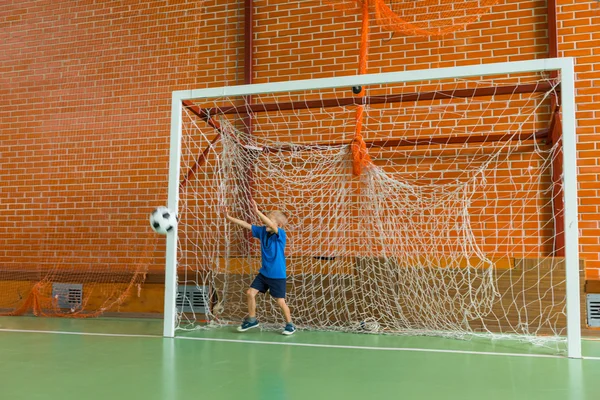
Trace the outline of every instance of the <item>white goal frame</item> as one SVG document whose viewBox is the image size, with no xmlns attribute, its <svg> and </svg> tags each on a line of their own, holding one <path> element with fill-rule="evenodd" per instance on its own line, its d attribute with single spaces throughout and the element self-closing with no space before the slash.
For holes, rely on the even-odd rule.
<svg viewBox="0 0 600 400">
<path fill-rule="evenodd" d="M 178 211 L 180 180 L 180 163 L 182 140 L 182 118 L 183 102 L 187 100 L 234 96 L 244 96 L 267 93 L 287 92 L 391 83 L 422 81 L 516 73 L 551 71 L 559 72 L 561 77 L 562 146 L 563 156 L 564 231 L 565 245 L 567 341 L 567 355 L 571 358 L 581 358 L 580 291 L 577 173 L 574 58 L 551 58 L 523 61 L 386 73 L 291 81 L 272 83 L 243 85 L 193 90 L 179 90 L 172 93 L 170 144 L 170 157 L 168 191 L 168 206 L 171 210 Z M 163 337 L 174 337 L 176 324 L 177 246 L 177 228 L 167 235 Z"/>
</svg>

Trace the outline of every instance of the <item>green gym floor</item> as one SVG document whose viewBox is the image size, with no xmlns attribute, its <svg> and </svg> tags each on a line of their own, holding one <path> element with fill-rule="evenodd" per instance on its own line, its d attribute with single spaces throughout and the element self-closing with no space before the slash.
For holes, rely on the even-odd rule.
<svg viewBox="0 0 600 400">
<path fill-rule="evenodd" d="M 600 341 L 585 340 L 583 344 L 585 360 L 574 360 L 555 355 L 556 351 L 510 341 L 505 342 L 476 339 L 465 341 L 450 339 L 418 337 L 400 337 L 300 331 L 292 337 L 285 337 L 274 332 L 251 331 L 241 334 L 231 328 L 183 333 L 176 339 L 161 339 L 162 321 L 110 319 L 81 320 L 25 317 L 0 317 L 0 399 L 13 400 L 53 399 L 70 400 L 120 399 L 165 400 L 188 399 L 259 399 L 263 400 L 322 399 L 455 399 L 468 400 L 521 399 L 566 400 L 600 399 Z"/>
</svg>

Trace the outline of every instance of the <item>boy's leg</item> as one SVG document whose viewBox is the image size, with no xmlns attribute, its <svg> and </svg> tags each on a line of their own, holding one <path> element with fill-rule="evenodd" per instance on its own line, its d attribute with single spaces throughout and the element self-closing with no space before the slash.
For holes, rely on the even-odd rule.
<svg viewBox="0 0 600 400">
<path fill-rule="evenodd" d="M 286 323 L 290 323 L 292 322 L 290 310 L 287 304 L 286 303 L 284 298 L 280 298 L 276 299 L 277 303 L 279 306 L 285 319 Z"/>
<path fill-rule="evenodd" d="M 256 318 L 256 295 L 259 293 L 266 293 L 269 287 L 265 278 L 260 272 L 255 278 L 251 284 L 249 289 L 246 291 L 247 299 L 248 311 L 248 315 L 251 320 Z"/>
<path fill-rule="evenodd" d="M 291 315 L 290 310 L 285 301 L 286 293 L 286 279 L 268 279 L 269 288 L 271 295 L 276 301 L 281 310 L 287 324 L 291 323 Z"/>
<path fill-rule="evenodd" d="M 270 291 L 271 295 L 275 298 L 277 303 L 281 310 L 283 315 L 286 322 L 286 325 L 282 333 L 285 335 L 291 335 L 297 330 L 292 323 L 291 314 L 290 310 L 285 300 L 286 290 L 286 279 L 274 279 L 269 281 Z"/>
<path fill-rule="evenodd" d="M 268 287 L 266 285 L 264 281 L 264 277 L 259 274 L 252 283 L 250 288 L 246 292 L 247 297 L 248 313 L 248 318 L 243 319 L 241 326 L 236 329 L 240 332 L 244 332 L 250 329 L 260 326 L 256 318 L 256 295 L 260 292 L 264 293 Z"/>
<path fill-rule="evenodd" d="M 259 292 L 258 290 L 253 288 L 249 288 L 246 293 L 247 294 L 248 314 L 249 318 L 252 319 L 256 318 L 256 296 Z"/>
<path fill-rule="evenodd" d="M 286 326 L 282 332 L 283 335 L 289 335 L 287 336 L 294 334 L 296 330 L 295 326 L 292 324 L 291 315 L 289 308 L 286 303 L 284 298 L 278 298 L 276 299 L 277 303 L 281 309 L 286 322 Z"/>
</svg>

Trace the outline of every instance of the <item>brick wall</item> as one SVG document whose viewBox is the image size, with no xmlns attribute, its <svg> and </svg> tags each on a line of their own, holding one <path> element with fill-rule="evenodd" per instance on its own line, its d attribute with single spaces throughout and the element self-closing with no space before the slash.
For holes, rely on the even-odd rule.
<svg viewBox="0 0 600 400">
<path fill-rule="evenodd" d="M 0 125 L 2 136 L 2 156 L 0 160 L 1 238 L 0 262 L 3 268 L 38 268 L 42 266 L 103 271 L 128 268 L 154 238 L 147 230 L 147 215 L 155 205 L 166 202 L 170 95 L 173 90 L 238 84 L 243 82 L 243 3 L 239 0 L 104 2 L 60 0 L 5 1 L 0 11 Z M 360 13 L 354 9 L 333 8 L 326 1 L 293 1 L 255 0 L 255 83 L 356 74 L 360 31 Z M 548 55 L 546 1 L 501 2 L 468 29 L 441 39 L 394 35 L 373 26 L 370 44 L 369 73 L 540 58 Z M 600 12 L 595 1 L 558 0 L 559 55 L 577 57 L 578 146 L 579 156 L 581 247 L 589 278 L 600 278 L 600 135 L 600 62 Z M 152 268 L 162 269 L 160 244 Z"/>
</svg>

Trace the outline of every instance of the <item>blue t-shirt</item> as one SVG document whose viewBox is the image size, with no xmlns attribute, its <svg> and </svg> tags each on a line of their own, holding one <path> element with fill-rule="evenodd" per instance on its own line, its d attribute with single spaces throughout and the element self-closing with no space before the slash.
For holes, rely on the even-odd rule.
<svg viewBox="0 0 600 400">
<path fill-rule="evenodd" d="M 286 243 L 286 233 L 282 228 L 278 228 L 278 232 L 276 234 L 267 232 L 266 226 L 258 226 L 252 225 L 252 236 L 259 239 L 261 244 L 261 259 L 262 266 L 259 272 L 266 277 L 273 279 L 286 279 L 286 264 L 284 251 Z"/>
</svg>

